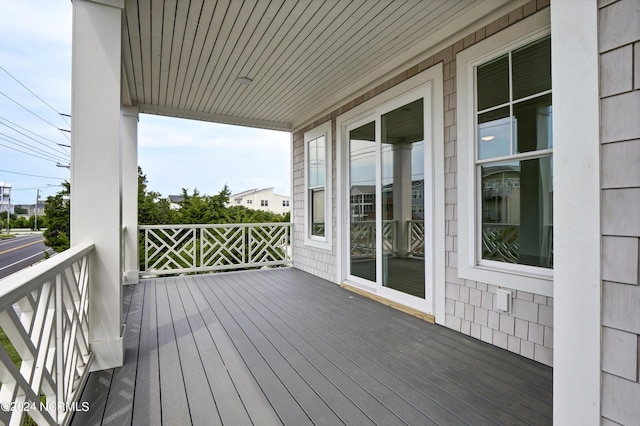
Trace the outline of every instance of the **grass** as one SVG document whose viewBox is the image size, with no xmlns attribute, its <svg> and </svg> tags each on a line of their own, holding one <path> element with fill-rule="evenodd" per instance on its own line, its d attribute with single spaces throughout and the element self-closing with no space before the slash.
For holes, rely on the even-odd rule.
<svg viewBox="0 0 640 426">
<path fill-rule="evenodd" d="M 19 355 L 2 328 L 0 328 L 0 343 L 13 362 L 17 368 L 20 368 L 21 363 L 21 359 Z"/>
<path fill-rule="evenodd" d="M 0 234 L 0 240 L 10 239 L 15 238 L 15 235 L 13 234 Z"/>
<path fill-rule="evenodd" d="M 20 356 L 11 342 L 2 328 L 0 326 L 0 343 L 5 351 L 17 368 L 20 368 L 21 364 L 21 360 Z M 37 426 L 37 423 L 26 413 L 22 425 L 25 426 Z M 44 402 L 44 396 L 41 396 L 41 401 Z M 2 385 L 0 381 L 0 388 Z"/>
</svg>

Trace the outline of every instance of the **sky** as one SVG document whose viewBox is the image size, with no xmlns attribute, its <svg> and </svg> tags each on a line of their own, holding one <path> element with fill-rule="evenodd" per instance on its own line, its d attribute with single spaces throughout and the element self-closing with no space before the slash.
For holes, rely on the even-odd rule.
<svg viewBox="0 0 640 426">
<path fill-rule="evenodd" d="M 0 0 L 0 89 L 0 182 L 12 183 L 11 204 L 35 204 L 37 190 L 42 199 L 59 191 L 61 182 L 70 178 L 69 169 L 64 167 L 70 165 L 70 118 L 62 114 L 71 114 L 71 59 L 72 3 L 68 0 Z M 192 192 L 196 187 L 201 194 L 216 195 L 226 183 L 233 194 L 254 188 L 274 187 L 276 194 L 290 195 L 290 133 L 140 114 L 138 129 L 138 162 L 147 177 L 149 190 L 159 192 L 164 196 L 181 193 L 182 187 Z"/>
</svg>

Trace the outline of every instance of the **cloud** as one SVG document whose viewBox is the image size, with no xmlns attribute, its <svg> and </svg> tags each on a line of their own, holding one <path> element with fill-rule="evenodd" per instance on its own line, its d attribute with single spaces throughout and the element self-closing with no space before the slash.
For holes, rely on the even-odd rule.
<svg viewBox="0 0 640 426">
<path fill-rule="evenodd" d="M 256 187 L 275 187 L 278 193 L 289 194 L 290 190 L 289 178 L 290 168 L 290 137 L 289 133 L 173 118 L 141 115 L 139 130 L 139 162 L 149 181 L 149 189 L 166 195 L 180 192 L 181 188 L 198 189 L 201 193 L 214 194 L 219 192 L 226 183 L 233 193 Z"/>
</svg>

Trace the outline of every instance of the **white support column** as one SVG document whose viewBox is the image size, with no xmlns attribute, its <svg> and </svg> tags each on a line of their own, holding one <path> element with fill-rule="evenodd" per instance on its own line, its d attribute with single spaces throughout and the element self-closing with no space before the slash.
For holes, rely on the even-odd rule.
<svg viewBox="0 0 640 426">
<path fill-rule="evenodd" d="M 123 225 L 125 229 L 124 236 L 124 284 L 137 284 L 139 276 L 138 224 L 138 168 L 137 147 L 138 109 L 134 107 L 123 107 L 122 112 L 122 171 Z"/>
<path fill-rule="evenodd" d="M 397 143 L 392 146 L 393 160 L 393 215 L 396 222 L 396 240 L 395 255 L 399 257 L 408 257 L 409 235 L 408 221 L 412 219 L 412 190 L 411 163 L 412 143 Z"/>
<path fill-rule="evenodd" d="M 71 214 L 71 244 L 75 245 L 85 242 L 95 243 L 95 249 L 90 260 L 90 320 L 89 324 L 90 344 L 95 358 L 90 370 L 105 369 L 123 365 L 123 349 L 121 315 L 122 307 L 122 259 L 121 255 L 122 221 L 121 168 L 121 25 L 124 0 L 73 0 L 72 115 Z"/>
<path fill-rule="evenodd" d="M 554 389 L 554 425 L 599 425 L 601 412 L 601 267 L 599 106 L 597 0 L 551 0 L 554 168 Z"/>
</svg>

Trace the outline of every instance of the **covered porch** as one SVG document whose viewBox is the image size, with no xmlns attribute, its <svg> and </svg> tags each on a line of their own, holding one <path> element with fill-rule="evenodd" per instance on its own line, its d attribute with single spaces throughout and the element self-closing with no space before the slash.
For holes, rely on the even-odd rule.
<svg viewBox="0 0 640 426">
<path fill-rule="evenodd" d="M 552 424 L 552 369 L 504 350 L 389 308 L 294 267 L 246 271 L 149 279 L 124 289 L 125 355 L 124 366 L 91 373 L 79 403 L 88 402 L 91 410 L 75 412 L 73 425 L 124 424 L 382 424 L 532 424 Z"/>
</svg>

